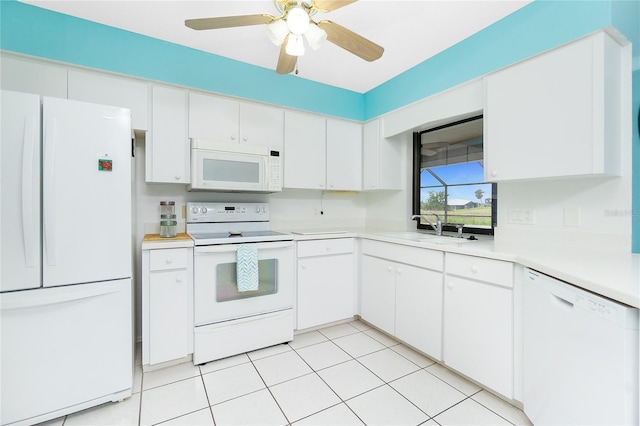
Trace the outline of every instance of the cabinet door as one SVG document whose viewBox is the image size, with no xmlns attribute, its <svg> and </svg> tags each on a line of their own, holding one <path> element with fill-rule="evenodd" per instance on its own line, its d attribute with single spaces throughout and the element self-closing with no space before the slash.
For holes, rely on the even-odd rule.
<svg viewBox="0 0 640 426">
<path fill-rule="evenodd" d="M 285 111 L 284 187 L 289 188 L 318 189 L 325 189 L 325 167 L 326 161 L 325 140 L 326 130 L 324 117 L 290 111 Z"/>
<path fill-rule="evenodd" d="M 442 360 L 442 308 L 443 274 L 407 265 L 398 265 L 396 277 L 396 312 L 395 335 L 400 339 L 438 360 Z"/>
<path fill-rule="evenodd" d="M 216 96 L 193 93 L 189 93 L 189 128 L 188 133 L 190 138 L 195 138 L 218 142 L 233 143 L 238 143 L 239 119 L 239 101 Z"/>
<path fill-rule="evenodd" d="M 187 281 L 186 270 L 171 270 L 173 271 L 155 272 L 150 273 L 149 292 L 149 364 L 155 364 L 183 357 L 189 353 L 188 346 L 188 318 Z"/>
<path fill-rule="evenodd" d="M 68 70 L 68 98 L 81 101 L 127 108 L 131 109 L 132 129 L 148 130 L 148 85 L 145 83 L 88 72 L 73 70 Z"/>
<path fill-rule="evenodd" d="M 615 67 L 619 60 L 605 54 L 617 50 L 607 35 L 601 34 L 584 39 L 507 68 L 486 77 L 486 100 L 484 137 L 485 180 L 490 181 L 588 175 L 604 173 L 606 149 L 616 152 L 619 137 L 608 138 L 605 145 L 605 118 L 616 120 L 620 107 L 620 95 L 614 93 L 610 100 L 604 87 L 613 88 L 620 79 L 620 72 L 606 77 L 607 67 Z M 605 51 L 606 45 L 612 48 Z"/>
<path fill-rule="evenodd" d="M 363 190 L 374 190 L 379 189 L 380 158 L 379 151 L 379 139 L 380 137 L 379 120 L 375 120 L 364 124 L 363 129 Z"/>
<path fill-rule="evenodd" d="M 513 392 L 513 314 L 512 291 L 509 289 L 451 276 L 445 276 L 444 311 L 443 359 L 446 364 L 511 399 Z"/>
<path fill-rule="evenodd" d="M 401 149 L 401 144 L 390 141 L 383 138 L 382 129 L 382 121 L 378 119 L 364 124 L 363 129 L 363 190 L 397 190 L 402 189 L 401 165 L 403 161 Z"/>
<path fill-rule="evenodd" d="M 363 319 L 390 334 L 395 336 L 395 311 L 396 295 L 395 288 L 396 264 L 385 260 L 369 256 L 362 256 L 361 271 L 361 301 L 360 314 Z"/>
<path fill-rule="evenodd" d="M 332 190 L 353 190 L 358 191 L 362 189 L 362 124 L 340 120 L 330 119 L 326 119 L 326 160 L 327 164 L 326 171 L 327 189 Z"/>
<path fill-rule="evenodd" d="M 246 103 L 240 103 L 240 143 L 264 146 L 275 149 L 281 149 L 284 145 L 284 110 L 279 108 L 256 104 Z"/>
<path fill-rule="evenodd" d="M 316 326 L 352 317 L 354 313 L 354 287 L 355 271 L 353 253 L 340 255 L 304 258 L 298 260 L 297 316 L 297 328 L 302 329 Z"/>
<path fill-rule="evenodd" d="M 0 59 L 0 66 L 1 86 L 2 90 L 7 90 L 34 94 L 65 99 L 67 98 L 67 69 L 64 67 L 34 61 L 24 58 L 17 58 L 3 55 Z"/>
<path fill-rule="evenodd" d="M 186 92 L 177 89 L 154 86 L 152 90 L 152 128 L 150 137 L 147 137 L 145 158 L 146 162 L 146 181 L 160 183 L 189 183 L 190 157 L 190 147 L 187 135 L 187 103 Z"/>
</svg>

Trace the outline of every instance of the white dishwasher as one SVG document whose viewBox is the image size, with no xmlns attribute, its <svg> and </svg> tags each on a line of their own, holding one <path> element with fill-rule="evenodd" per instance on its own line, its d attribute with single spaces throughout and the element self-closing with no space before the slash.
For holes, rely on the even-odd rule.
<svg viewBox="0 0 640 426">
<path fill-rule="evenodd" d="M 524 298 L 524 355 L 523 400 L 524 410 L 534 425 L 638 425 L 639 421 L 639 372 L 638 309 L 612 301 L 530 269 L 525 269 Z"/>
</svg>

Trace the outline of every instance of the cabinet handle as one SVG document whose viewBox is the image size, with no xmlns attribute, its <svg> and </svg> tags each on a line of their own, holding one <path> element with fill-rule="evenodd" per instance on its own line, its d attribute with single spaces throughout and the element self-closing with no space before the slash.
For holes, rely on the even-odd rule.
<svg viewBox="0 0 640 426">
<path fill-rule="evenodd" d="M 447 284 L 447 288 L 452 289 L 453 289 L 454 285 L 452 282 L 448 282 Z"/>
<path fill-rule="evenodd" d="M 393 268 L 390 266 L 389 265 L 387 269 L 388 271 L 389 272 L 393 272 Z"/>
<path fill-rule="evenodd" d="M 402 268 L 397 268 L 397 273 L 400 274 L 403 272 Z"/>
<path fill-rule="evenodd" d="M 332 188 L 334 187 L 334 184 L 331 184 L 329 185 L 331 189 Z"/>
<path fill-rule="evenodd" d="M 494 170 L 491 172 L 491 176 L 494 177 L 496 177 L 498 175 L 498 171 Z"/>
<path fill-rule="evenodd" d="M 181 179 L 181 175 L 180 174 L 176 174 L 175 177 L 176 180 L 180 180 Z"/>
<path fill-rule="evenodd" d="M 232 135 L 230 136 L 231 140 L 235 140 L 236 138 L 236 136 L 234 135 Z"/>
<path fill-rule="evenodd" d="M 304 264 L 301 264 L 301 269 L 306 269 L 306 267 L 307 269 L 306 264 L 302 263 Z"/>
<path fill-rule="evenodd" d="M 244 142 L 248 141 L 248 137 L 246 136 L 244 136 L 243 139 L 243 141 L 246 141 Z"/>
<path fill-rule="evenodd" d="M 176 277 L 176 281 L 177 283 L 181 283 L 182 281 L 182 277 L 179 273 Z"/>
<path fill-rule="evenodd" d="M 165 260 L 165 261 L 167 264 L 171 264 L 173 260 L 172 259 L 171 257 L 167 257 Z"/>
<path fill-rule="evenodd" d="M 476 265 L 472 265 L 470 269 L 471 269 L 471 272 L 475 274 L 476 273 L 478 272 L 478 267 Z"/>
<path fill-rule="evenodd" d="M 331 249 L 331 248 L 328 244 L 325 248 L 326 251 L 330 251 Z"/>
</svg>

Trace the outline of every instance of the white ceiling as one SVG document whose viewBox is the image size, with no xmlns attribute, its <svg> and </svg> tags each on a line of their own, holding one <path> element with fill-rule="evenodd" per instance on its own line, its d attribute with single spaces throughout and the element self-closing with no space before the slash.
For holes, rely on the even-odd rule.
<svg viewBox="0 0 640 426">
<path fill-rule="evenodd" d="M 329 19 L 386 48 L 381 59 L 369 63 L 328 42 L 315 51 L 307 47 L 305 55 L 299 59 L 299 77 L 363 93 L 373 88 L 485 28 L 529 3 L 532 0 L 480 0 L 458 1 L 415 0 L 411 1 L 362 0 L 326 14 L 315 14 L 314 21 Z M 268 41 L 265 25 L 201 31 L 195 31 L 184 26 L 184 19 L 266 13 L 279 15 L 271 0 L 85 0 L 20 0 L 26 3 L 204 51 L 274 70 L 280 49 Z"/>
</svg>

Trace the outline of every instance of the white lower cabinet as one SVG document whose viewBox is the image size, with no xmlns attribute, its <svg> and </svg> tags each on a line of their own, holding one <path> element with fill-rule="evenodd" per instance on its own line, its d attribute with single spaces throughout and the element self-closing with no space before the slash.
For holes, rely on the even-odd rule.
<svg viewBox="0 0 640 426">
<path fill-rule="evenodd" d="M 143 366 L 154 365 L 182 358 L 193 353 L 193 277 L 192 269 L 193 260 L 193 248 L 169 248 L 166 249 L 143 250 L 142 290 L 143 344 Z"/>
<path fill-rule="evenodd" d="M 366 321 L 436 359 L 441 360 L 443 261 L 443 253 L 439 251 L 415 248 L 369 240 L 364 240 L 361 267 L 361 295 L 360 316 Z"/>
<path fill-rule="evenodd" d="M 474 380 L 508 398 L 513 398 L 514 379 L 513 263 L 464 255 L 447 253 L 445 270 L 443 336 L 443 360 L 445 364 Z"/>
<path fill-rule="evenodd" d="M 303 329 L 317 326 L 353 317 L 355 313 L 355 289 L 356 285 L 354 243 L 354 238 L 344 238 L 340 239 L 328 239 L 308 241 L 301 241 L 297 243 L 298 256 L 297 263 L 297 329 Z"/>
</svg>

